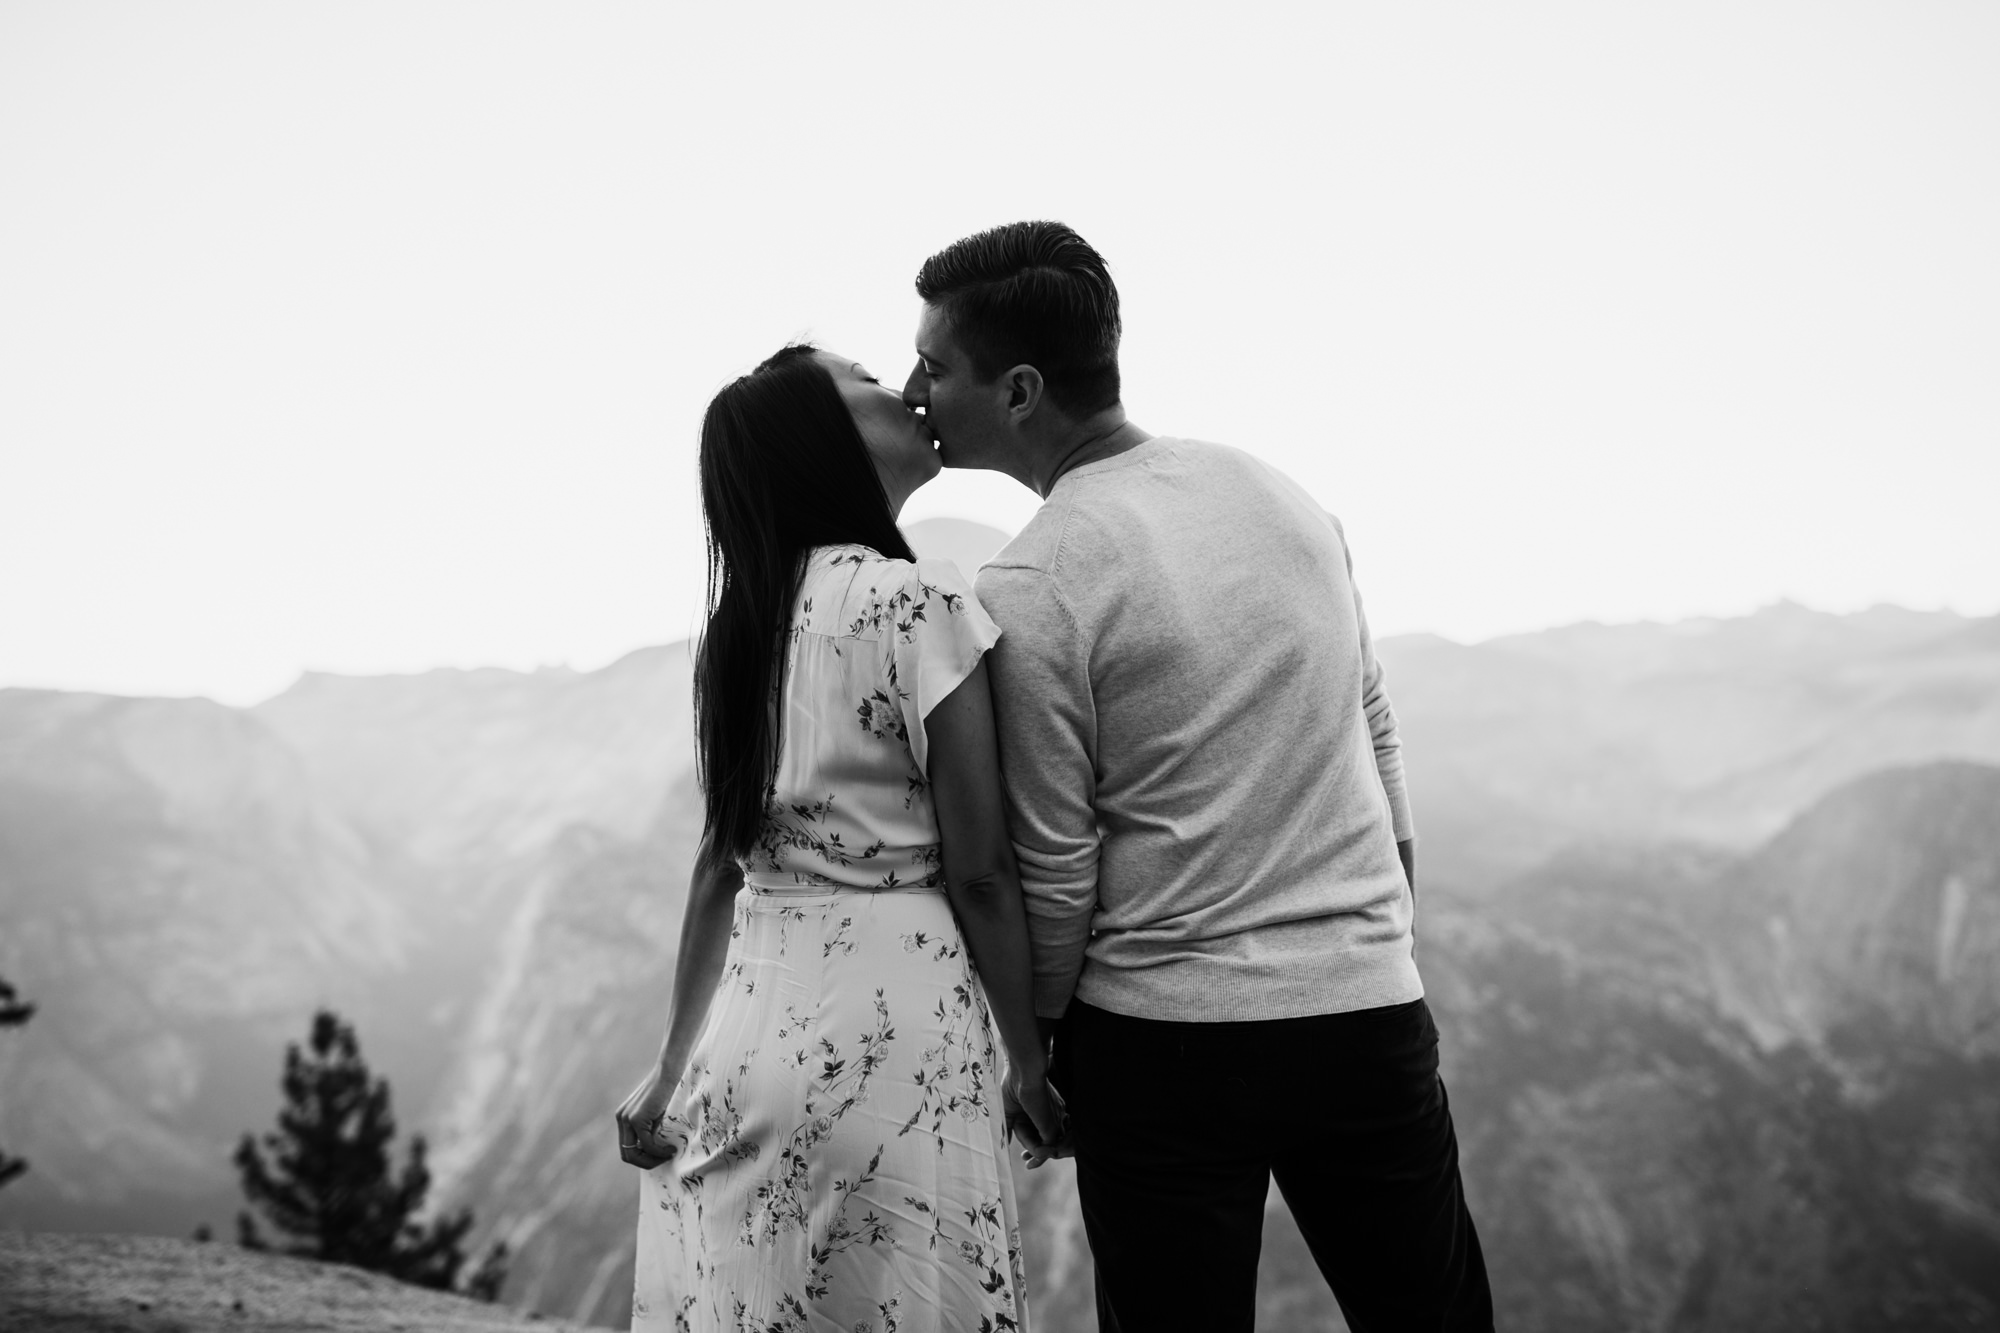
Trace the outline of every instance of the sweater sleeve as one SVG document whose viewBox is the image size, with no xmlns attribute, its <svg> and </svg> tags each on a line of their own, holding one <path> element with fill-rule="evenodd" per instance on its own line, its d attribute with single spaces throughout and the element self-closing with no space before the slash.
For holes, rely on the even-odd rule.
<svg viewBox="0 0 2000 1333">
<path fill-rule="evenodd" d="M 1362 668 L 1363 707 L 1372 738 L 1376 767 L 1390 809 L 1394 836 L 1399 843 L 1414 838 L 1414 825 L 1405 781 L 1397 719 L 1384 683 L 1385 672 L 1376 656 L 1358 588 L 1354 583 L 1352 554 L 1339 519 L 1328 515 L 1340 540 L 1353 596 Z"/>
<path fill-rule="evenodd" d="M 1095 806 L 1096 718 L 1084 638 L 1051 579 L 1038 570 L 988 565 L 977 579 L 978 598 L 1000 627 L 1001 639 L 987 655 L 1009 822 L 1026 902 L 1037 1014 L 1057 1018 L 1066 1010 L 1082 968 L 1097 900 L 1098 835 Z"/>
</svg>

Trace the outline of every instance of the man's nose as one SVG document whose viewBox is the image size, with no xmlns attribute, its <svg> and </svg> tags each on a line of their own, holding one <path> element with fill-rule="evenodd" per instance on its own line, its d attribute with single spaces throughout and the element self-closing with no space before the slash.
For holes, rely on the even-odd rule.
<svg viewBox="0 0 2000 1333">
<path fill-rule="evenodd" d="M 902 400 L 906 407 L 912 410 L 922 407 L 927 407 L 928 401 L 927 391 L 921 372 L 921 363 L 913 368 L 902 391 Z"/>
</svg>

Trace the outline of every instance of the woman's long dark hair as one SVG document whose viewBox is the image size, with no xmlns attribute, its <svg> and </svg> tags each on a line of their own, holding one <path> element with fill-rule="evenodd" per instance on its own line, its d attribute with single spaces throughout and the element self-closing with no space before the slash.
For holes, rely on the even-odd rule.
<svg viewBox="0 0 2000 1333">
<path fill-rule="evenodd" d="M 810 344 L 792 344 L 719 392 L 707 409 L 701 433 L 699 463 L 708 542 L 707 622 L 695 666 L 695 723 L 705 806 L 705 831 L 715 852 L 742 857 L 756 842 L 782 739 L 776 697 L 784 672 L 788 625 L 808 550 L 820 545 L 857 543 L 894 558 L 915 559 L 896 524 L 878 476 L 840 391 Z"/>
</svg>

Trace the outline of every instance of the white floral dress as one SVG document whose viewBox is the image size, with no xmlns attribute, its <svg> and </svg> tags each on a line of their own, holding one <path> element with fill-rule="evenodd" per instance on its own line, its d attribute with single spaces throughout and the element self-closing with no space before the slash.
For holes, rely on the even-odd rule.
<svg viewBox="0 0 2000 1333">
<path fill-rule="evenodd" d="M 687 1072 L 668 1107 L 665 1129 L 683 1150 L 643 1178 L 632 1329 L 788 1333 L 996 1333 L 1028 1326 L 1016 1207 L 1004 1151 L 998 1054 L 985 1003 L 944 892 L 939 837 L 927 779 L 925 716 L 965 678 L 1000 634 L 950 561 L 893 561 L 859 545 L 812 551 L 793 618 L 783 692 L 780 760 L 758 845 L 746 861 L 726 968 Z"/>
</svg>

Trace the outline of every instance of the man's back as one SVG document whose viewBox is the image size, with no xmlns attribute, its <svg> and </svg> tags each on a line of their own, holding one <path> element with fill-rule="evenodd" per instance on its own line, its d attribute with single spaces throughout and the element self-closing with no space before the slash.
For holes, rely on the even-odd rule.
<svg viewBox="0 0 2000 1333">
<path fill-rule="evenodd" d="M 1298 486 L 1251 456 L 1218 445 L 1158 438 L 1064 475 L 1027 529 L 980 573 L 977 593 L 1004 633 L 989 657 L 1013 831 L 1035 939 L 1038 1009 L 1060 1014 L 1071 994 L 1108 1011 L 1173 1021 L 1247 1021 L 1339 1012 L 1405 1003 L 1423 994 L 1411 954 L 1412 902 L 1394 844 L 1410 834 L 1394 723 L 1352 584 L 1341 530 Z"/>
</svg>

